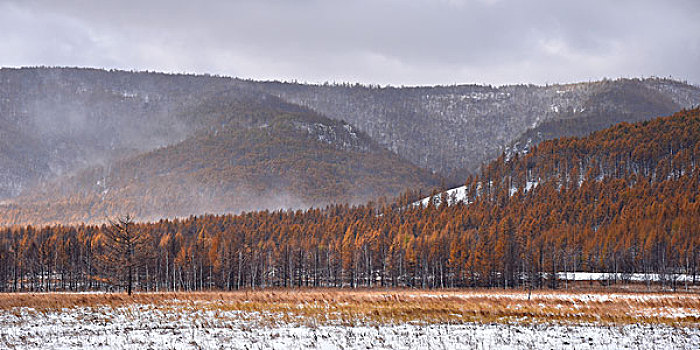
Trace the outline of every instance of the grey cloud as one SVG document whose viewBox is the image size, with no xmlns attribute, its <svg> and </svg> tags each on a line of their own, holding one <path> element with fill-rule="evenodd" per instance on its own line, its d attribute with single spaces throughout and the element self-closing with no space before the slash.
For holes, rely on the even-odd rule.
<svg viewBox="0 0 700 350">
<path fill-rule="evenodd" d="M 700 83 L 700 20 L 700 4 L 696 1 L 621 1 L 389 0 L 213 1 L 83 1 L 13 1 L 0 3 L 0 65 L 84 65 L 111 68 L 140 69 L 223 74 L 248 78 L 311 81 L 346 81 L 400 85 L 470 83 L 524 83 L 567 82 L 624 76 L 671 76 Z"/>
</svg>

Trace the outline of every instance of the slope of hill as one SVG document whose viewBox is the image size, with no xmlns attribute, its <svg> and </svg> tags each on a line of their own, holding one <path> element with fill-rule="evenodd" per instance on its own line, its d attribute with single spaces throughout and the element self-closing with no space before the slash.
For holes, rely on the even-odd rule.
<svg viewBox="0 0 700 350">
<path fill-rule="evenodd" d="M 365 134 L 373 143 L 421 167 L 430 169 L 453 185 L 463 181 L 465 172 L 473 172 L 484 162 L 495 158 L 505 150 L 520 152 L 526 144 L 564 135 L 580 135 L 605 127 L 614 122 L 644 120 L 654 115 L 671 113 L 683 106 L 700 104 L 700 88 L 664 79 L 624 80 L 549 86 L 468 86 L 401 88 L 385 88 L 354 86 L 323 86 L 244 81 L 231 78 L 143 73 L 67 68 L 0 69 L 0 205 L 6 208 L 21 201 L 28 205 L 28 197 L 43 201 L 42 194 L 59 183 L 72 191 L 59 193 L 62 201 L 81 191 L 70 184 L 80 183 L 91 188 L 99 185 L 71 180 L 91 172 L 105 175 L 140 156 L 159 154 L 161 148 L 204 139 L 221 132 L 250 141 L 249 148 L 260 145 L 246 135 L 262 125 L 267 109 L 307 115 L 310 109 L 335 121 L 323 121 L 322 125 L 347 125 L 352 129 L 336 135 Z M 331 199 L 331 191 L 317 192 L 326 186 L 319 174 L 308 185 L 310 191 L 302 203 L 315 204 L 357 199 L 342 191 L 335 193 L 341 197 Z M 365 199 L 367 193 L 388 194 L 406 185 L 404 173 L 393 176 L 379 170 L 385 190 L 378 191 L 379 183 L 358 197 Z M 316 143 L 296 144 L 295 157 L 314 158 Z M 141 192 L 156 191 L 140 185 L 136 178 L 123 176 L 122 187 L 139 188 Z M 207 208 L 217 212 L 234 206 L 218 204 Z M 295 163 L 285 163 L 277 168 L 279 173 L 290 174 L 287 168 Z M 433 182 L 418 174 L 420 186 Z M 92 200 L 72 198 L 74 203 L 96 203 Z M 183 188 L 183 193 L 201 192 L 201 189 Z M 259 208 L 255 205 L 241 206 L 235 208 Z M 373 145 L 371 155 L 380 153 Z M 197 153 L 183 152 L 189 156 L 198 157 Z M 178 157 L 185 163 L 198 162 Z M 158 168 L 163 163 L 155 162 L 151 167 Z M 276 203 L 273 196 L 266 203 Z M 236 179 L 220 179 L 230 183 Z"/>
<path fill-rule="evenodd" d="M 700 109 L 684 110 L 672 116 L 632 124 L 624 122 L 585 137 L 568 137 L 550 140 L 534 146 L 524 154 L 504 154 L 488 165 L 476 176 L 470 176 L 465 185 L 445 191 L 445 196 L 438 192 L 415 203 L 425 206 L 431 202 L 437 206 L 443 199 L 451 204 L 457 202 L 472 203 L 484 196 L 490 199 L 500 196 L 512 196 L 518 193 L 524 194 L 531 191 L 543 183 L 548 183 L 559 189 L 576 188 L 587 182 L 617 179 L 635 182 L 637 178 L 655 182 L 676 179 L 683 175 L 692 174 L 698 166 L 697 161 L 700 157 Z"/>
<path fill-rule="evenodd" d="M 346 120 L 364 130 L 379 143 L 416 164 L 446 174 L 463 169 L 474 171 L 483 163 L 494 159 L 508 147 L 519 141 L 522 145 L 529 138 L 535 143 L 542 140 L 565 136 L 584 135 L 622 121 L 632 122 L 673 113 L 681 109 L 700 105 L 700 88 L 668 80 L 658 79 L 621 79 L 613 81 L 544 86 L 521 85 L 497 87 L 472 85 L 443 87 L 385 88 L 343 85 L 339 86 L 327 85 L 320 86 L 279 83 L 249 83 L 262 91 L 280 96 L 288 101 L 309 107 L 332 118 Z"/>
<path fill-rule="evenodd" d="M 434 176 L 380 147 L 367 136 L 347 124 L 331 120 L 293 105 L 269 101 L 248 111 L 255 116 L 250 119 L 240 108 L 234 112 L 219 103 L 230 100 L 214 99 L 197 108 L 201 111 L 212 110 L 226 114 L 221 127 L 213 131 L 202 131 L 179 143 L 116 161 L 106 166 L 92 168 L 37 188 L 6 205 L 3 224 L 34 223 L 100 222 L 121 213 L 133 213 L 143 220 L 155 220 L 162 217 L 188 216 L 194 214 L 236 212 L 262 209 L 305 208 L 333 203 L 361 203 L 383 196 L 392 197 L 409 188 L 430 188 L 438 184 Z"/>
<path fill-rule="evenodd" d="M 204 99 L 223 94 L 232 99 L 259 99 L 267 95 L 278 96 L 287 102 L 308 107 L 332 119 L 346 121 L 366 133 L 382 146 L 419 166 L 436 171 L 444 176 L 453 173 L 463 176 L 462 168 L 473 172 L 483 163 L 494 159 L 509 146 L 519 146 L 561 136 L 583 135 L 618 122 L 643 120 L 700 104 L 700 88 L 665 79 L 624 80 L 545 86 L 524 85 L 496 87 L 471 85 L 446 87 L 380 88 L 355 85 L 324 86 L 245 81 L 221 77 L 177 75 L 69 68 L 26 68 L 22 69 L 0 69 L 0 125 L 3 135 L 0 156 L 0 199 L 13 197 L 38 183 L 91 166 L 110 163 L 116 158 L 143 152 L 182 141 L 198 128 L 213 129 L 218 127 L 216 118 L 200 120 L 191 117 L 201 115 L 201 111 L 191 112 Z"/>
<path fill-rule="evenodd" d="M 451 287 L 560 288 L 567 285 L 570 272 L 594 273 L 609 277 L 600 282 L 605 285 L 635 283 L 658 283 L 663 290 L 676 289 L 697 290 L 700 274 L 700 108 L 635 124 L 623 123 L 583 138 L 571 137 L 542 142 L 526 155 L 503 156 L 482 169 L 481 173 L 467 181 L 463 194 L 470 204 L 410 206 L 407 199 L 384 207 L 371 204 L 354 207 L 339 205 L 303 211 L 260 211 L 237 215 L 212 215 L 134 224 L 136 230 L 150 239 L 143 244 L 159 258 L 142 261 L 147 268 L 137 271 L 140 286 L 188 289 L 291 286 L 395 286 L 428 288 Z M 83 257 L 100 255 L 106 247 L 100 238 L 105 226 L 81 226 L 19 227 L 0 230 L 0 281 L 0 288 L 17 290 L 57 288 L 56 282 L 44 277 L 47 270 L 62 278 L 61 286 L 94 285 L 105 289 L 104 282 L 115 276 L 95 268 Z M 684 313 L 675 322 L 697 323 L 697 316 Z M 284 122 L 282 126 L 307 133 L 306 129 Z M 523 188 L 534 179 L 539 184 L 525 192 Z M 265 128 L 277 128 L 275 121 Z"/>
<path fill-rule="evenodd" d="M 123 72 L 88 69 L 43 69 L 4 69 L 0 70 L 0 191 L 0 199 L 15 196 L 38 183 L 97 164 L 106 164 L 126 154 L 135 154 L 180 141 L 191 134 L 193 127 L 191 120 L 185 120 L 182 111 L 199 102 L 202 96 L 214 91 L 230 89 L 230 79 Z"/>
<path fill-rule="evenodd" d="M 529 129 L 507 148 L 506 153 L 521 152 L 526 152 L 529 147 L 543 141 L 556 138 L 570 136 L 585 136 L 595 131 L 603 129 L 622 122 L 634 122 L 648 120 L 653 116 L 664 115 L 677 111 L 681 107 L 695 106 L 700 103 L 697 92 L 687 86 L 673 81 L 655 80 L 636 81 L 630 80 L 624 80 L 604 86 L 583 105 L 579 111 L 561 111 L 556 118 L 545 121 L 533 128 Z"/>
</svg>

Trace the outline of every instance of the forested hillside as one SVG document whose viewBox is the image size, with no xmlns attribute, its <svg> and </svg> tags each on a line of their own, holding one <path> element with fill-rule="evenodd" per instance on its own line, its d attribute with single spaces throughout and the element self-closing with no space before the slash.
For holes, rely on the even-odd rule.
<svg viewBox="0 0 700 350">
<path fill-rule="evenodd" d="M 250 210 L 301 208 L 324 206 L 330 203 L 362 203 L 382 196 L 393 197 L 409 188 L 423 188 L 427 190 L 438 185 L 438 178 L 380 147 L 365 134 L 345 123 L 334 121 L 273 97 L 260 101 L 231 101 L 226 93 L 204 101 L 193 110 L 199 122 L 209 119 L 217 121 L 203 124 L 219 126 L 210 130 L 200 127 L 195 135 L 181 142 L 145 153 L 126 157 L 103 166 L 93 167 L 35 188 L 3 207 L 4 213 L 0 221 L 7 225 L 22 223 L 99 223 L 121 213 L 132 213 L 142 220 L 157 220 L 164 217 L 188 216 L 194 213 L 236 213 Z"/>
<path fill-rule="evenodd" d="M 0 200 L 15 197 L 38 184 L 98 164 L 108 164 L 116 159 L 178 142 L 189 136 L 196 127 L 202 124 L 192 120 L 193 115 L 185 112 L 197 104 L 209 93 L 231 90 L 230 79 L 145 73 L 64 68 L 4 69 L 0 70 Z M 228 94 L 233 97 L 243 95 L 242 91 Z"/>
<path fill-rule="evenodd" d="M 600 87 L 599 91 L 582 105 L 579 110 L 573 109 L 561 110 L 556 118 L 544 121 L 533 128 L 529 129 L 510 145 L 507 151 L 523 152 L 528 150 L 527 145 L 532 145 L 550 139 L 568 136 L 585 136 L 595 131 L 604 129 L 618 123 L 649 120 L 651 116 L 667 115 L 678 110 L 678 106 L 687 107 L 700 105 L 699 96 L 693 93 L 691 89 L 687 89 L 682 85 L 671 81 L 655 80 L 636 81 L 632 80 L 622 80 L 615 83 Z M 653 92 L 658 91 L 664 92 L 668 90 L 676 92 L 668 95 Z"/>
<path fill-rule="evenodd" d="M 459 286 L 558 287 L 561 283 L 553 273 L 575 271 L 616 273 L 617 283 L 625 283 L 633 273 L 654 274 L 661 284 L 676 288 L 680 275 L 691 276 L 682 283 L 696 284 L 700 252 L 700 109 L 694 109 L 646 122 L 624 123 L 586 137 L 545 141 L 525 155 L 502 156 L 466 182 L 468 199 L 452 205 L 431 204 L 424 208 L 409 205 L 417 198 L 417 193 L 406 193 L 398 203 L 383 205 L 377 203 L 358 206 L 337 205 L 304 211 L 260 211 L 238 215 L 204 216 L 137 224 L 132 229 L 147 238 L 145 245 L 152 254 L 139 261 L 135 284 L 142 289 L 189 289 L 279 286 L 380 286 L 445 287 Z M 104 233 L 109 226 L 18 227 L 5 229 L 0 236 L 0 287 L 4 290 L 39 290 L 112 288 L 120 286 L 121 275 L 110 275 L 97 263 L 105 251 Z M 527 180 L 538 184 L 524 192 Z"/>
<path fill-rule="evenodd" d="M 248 81 L 224 77 L 202 76 L 71 68 L 0 69 L 0 203 L 11 204 L 43 187 L 69 182 L 66 178 L 96 167 L 110 168 L 119 160 L 145 154 L 160 148 L 177 144 L 200 133 L 214 132 L 221 128 L 246 127 L 256 118 L 255 108 L 276 108 L 283 103 L 286 109 L 311 110 L 332 120 L 352 125 L 353 131 L 364 133 L 383 148 L 446 179 L 447 184 L 456 184 L 505 151 L 509 153 L 520 152 L 526 145 L 566 135 L 581 136 L 621 121 L 639 121 L 700 105 L 700 89 L 684 83 L 662 79 L 629 79 L 549 86 L 520 85 L 499 87 L 471 85 L 425 87 L 386 87 L 351 85 L 314 85 Z M 396 188 L 401 184 L 385 182 L 385 187 Z"/>
<path fill-rule="evenodd" d="M 660 79 L 620 79 L 583 83 L 545 86 L 517 85 L 499 87 L 472 85 L 403 88 L 350 85 L 311 85 L 280 83 L 248 83 L 267 93 L 277 95 L 288 101 L 309 107 L 332 118 L 345 120 L 365 131 L 381 144 L 417 165 L 437 171 L 443 174 L 463 176 L 494 159 L 508 148 L 519 147 L 562 136 L 583 136 L 623 121 L 631 122 L 650 119 L 660 115 L 669 115 L 681 109 L 700 105 L 700 88 L 670 80 Z"/>
</svg>

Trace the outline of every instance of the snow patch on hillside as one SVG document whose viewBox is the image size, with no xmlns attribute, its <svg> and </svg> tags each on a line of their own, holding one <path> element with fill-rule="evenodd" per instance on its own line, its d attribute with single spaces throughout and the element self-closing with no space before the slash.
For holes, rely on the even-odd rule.
<svg viewBox="0 0 700 350">
<path fill-rule="evenodd" d="M 466 198 L 466 186 L 462 186 L 455 188 L 451 189 L 444 192 L 447 196 L 448 204 L 452 205 L 458 202 L 464 202 Z M 441 194 L 436 195 L 431 197 L 426 197 L 415 203 L 414 202 L 414 206 L 421 205 L 423 208 L 429 205 L 431 199 L 433 200 L 433 204 L 439 205 L 441 200 Z"/>
<path fill-rule="evenodd" d="M 452 205 L 461 202 L 465 204 L 471 204 L 467 198 L 467 191 L 466 186 L 455 187 L 435 195 L 426 197 L 414 203 L 413 206 L 418 206 L 427 207 L 432 199 L 433 205 L 440 205 L 443 192 L 447 197 L 447 201 L 448 205 Z M 520 190 L 527 192 L 535 188 L 539 184 L 535 181 L 527 181 L 524 187 L 510 187 L 510 195 L 512 196 Z M 481 189 L 480 184 L 478 189 Z"/>
</svg>

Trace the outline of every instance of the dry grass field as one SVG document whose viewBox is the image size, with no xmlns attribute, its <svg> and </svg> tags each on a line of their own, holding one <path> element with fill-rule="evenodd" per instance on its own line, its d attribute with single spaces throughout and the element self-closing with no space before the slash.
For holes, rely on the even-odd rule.
<svg viewBox="0 0 700 350">
<path fill-rule="evenodd" d="M 235 311 L 258 314 L 262 322 L 302 322 L 308 324 L 392 324 L 414 322 L 433 324 L 478 322 L 483 323 L 543 323 L 650 324 L 690 327 L 700 327 L 700 295 L 687 293 L 659 293 L 534 291 L 529 298 L 527 291 L 501 290 L 389 290 L 307 289 L 281 290 L 250 290 L 230 292 L 162 293 L 139 293 L 130 297 L 124 294 L 83 294 L 61 293 L 39 294 L 0 294 L 0 310 L 8 311 L 19 308 L 30 308 L 37 311 L 55 311 L 70 308 L 123 307 L 133 305 L 151 305 L 158 308 L 179 307 L 185 306 L 204 311 Z"/>
<path fill-rule="evenodd" d="M 108 294 L 94 293 L 0 294 L 0 349 L 11 349 L 281 349 L 541 349 L 696 349 L 700 341 L 700 296 L 691 293 L 585 292 L 536 291 L 528 298 L 528 292 L 509 290 L 432 290 L 267 289 L 230 292 L 167 293 Z"/>
</svg>

